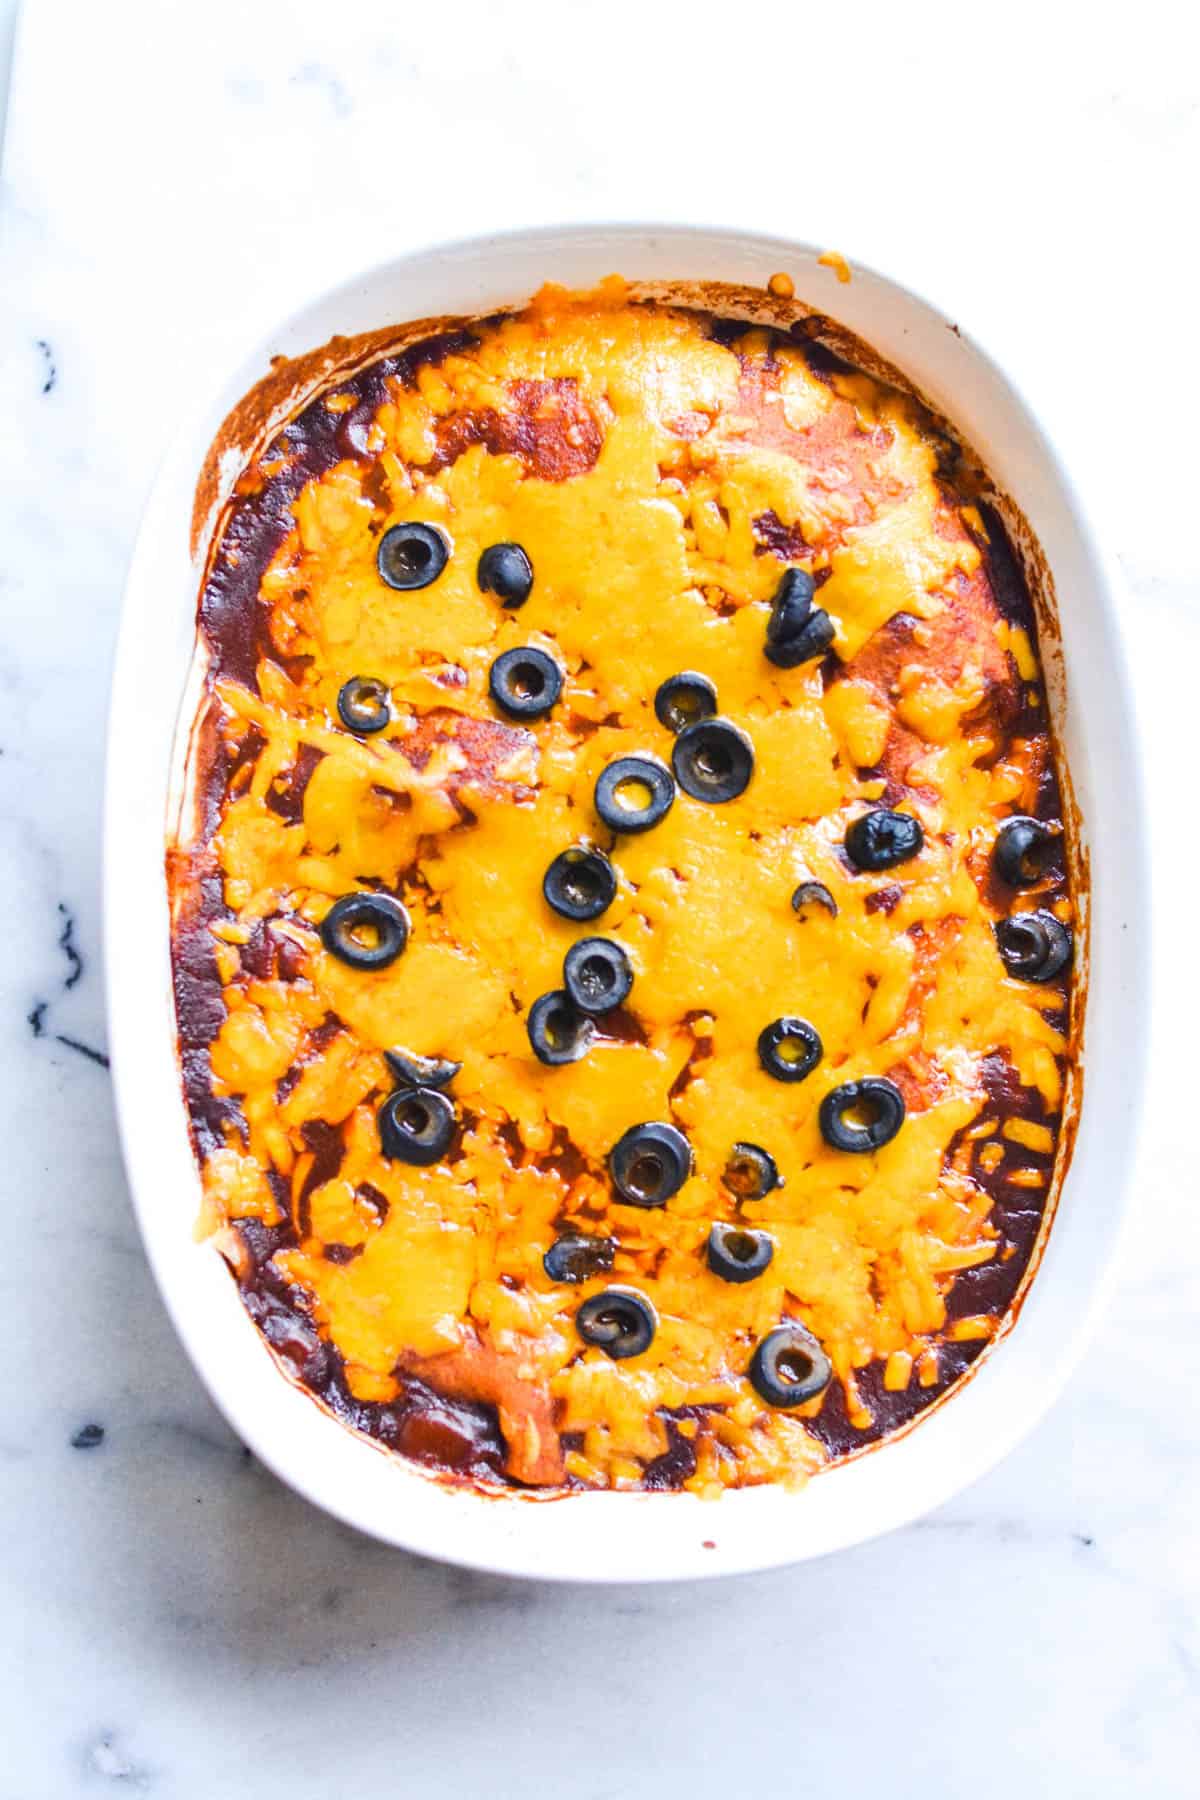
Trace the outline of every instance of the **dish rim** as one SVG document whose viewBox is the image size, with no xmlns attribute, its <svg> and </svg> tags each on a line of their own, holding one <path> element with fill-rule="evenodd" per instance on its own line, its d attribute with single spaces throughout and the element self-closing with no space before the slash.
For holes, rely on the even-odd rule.
<svg viewBox="0 0 1200 1800">
<path fill-rule="evenodd" d="M 126 977 L 130 964 L 132 926 L 127 920 L 126 867 L 118 849 L 123 840 L 132 730 L 125 725 L 121 702 L 136 685 L 138 627 L 146 610 L 144 566 L 153 559 L 155 531 L 161 531 L 171 496 L 190 466 L 193 489 L 200 464 L 190 461 L 195 441 L 208 442 L 215 413 L 211 399 L 187 413 L 174 435 L 148 499 L 130 567 L 115 658 L 108 738 L 104 846 L 104 940 L 111 1051 L 118 1126 L 139 1225 L 159 1289 L 176 1330 L 210 1395 L 254 1452 L 286 1482 L 340 1518 L 387 1541 L 492 1572 L 581 1580 L 666 1579 L 772 1567 L 860 1542 L 899 1525 L 944 1500 L 992 1467 L 1047 1411 L 1077 1363 L 1113 1283 L 1122 1235 L 1128 1224 L 1131 1189 L 1124 1177 L 1133 1158 L 1146 1055 L 1147 1009 L 1144 999 L 1136 1009 L 1136 1030 L 1125 1033 L 1121 1051 L 1128 1105 L 1116 1152 L 1106 1157 L 1110 1195 L 1107 1248 L 1092 1273 L 1055 1357 L 1050 1380 L 964 1463 L 927 1486 L 929 1491 L 890 1508 L 880 1505 L 870 1522 L 831 1524 L 814 1542 L 797 1545 L 753 1542 L 731 1555 L 687 1555 L 676 1566 L 647 1568 L 639 1555 L 616 1557 L 609 1568 L 596 1568 L 586 1553 L 563 1567 L 547 1566 L 538 1554 L 537 1533 L 526 1528 L 549 1506 L 578 1512 L 581 1547 L 593 1538 L 585 1523 L 599 1506 L 624 1508 L 630 1522 L 648 1506 L 688 1507 L 691 1495 L 577 1495 L 533 1502 L 521 1495 L 478 1495 L 464 1489 L 442 1489 L 398 1458 L 387 1458 L 411 1480 L 444 1495 L 445 1530 L 405 1530 L 403 1497 L 396 1494 L 397 1519 L 383 1528 L 344 1492 L 322 1491 L 321 1469 L 299 1465 L 285 1442 L 292 1426 L 262 1417 L 251 1392 L 240 1396 L 218 1372 L 211 1344 L 197 1336 L 195 1309 L 181 1291 L 165 1250 L 165 1226 L 147 1173 L 146 1124 L 138 1115 L 137 1058 Z M 555 248 L 612 245 L 614 267 L 620 267 L 622 241 L 669 247 L 657 280 L 684 279 L 668 253 L 679 247 L 681 263 L 697 242 L 737 244 L 782 270 L 817 264 L 821 253 L 815 245 L 734 227 L 625 221 L 549 225 L 429 244 L 371 264 L 302 301 L 268 331 L 255 334 L 252 349 L 234 365 L 237 371 L 223 391 L 241 393 L 256 379 L 243 373 L 255 363 L 263 373 L 269 344 L 293 333 L 307 319 L 345 303 L 357 289 L 404 280 L 404 275 L 477 258 L 483 268 L 496 270 L 496 287 L 514 251 L 538 250 L 546 277 L 554 275 Z M 911 284 L 853 258 L 854 278 L 879 286 L 952 333 L 1008 402 L 1031 444 L 1049 465 L 1066 522 L 1094 579 L 1089 603 L 1097 615 L 1099 638 L 1118 703 L 1105 719 L 1114 756 L 1123 752 L 1126 806 L 1124 854 L 1138 875 L 1146 866 L 1144 816 L 1130 685 L 1114 597 L 1119 591 L 1111 564 L 1101 549 L 1073 481 L 1054 442 L 998 359 Z M 518 1545 L 507 1538 L 479 1545 L 462 1541 L 463 1514 L 455 1502 L 468 1497 L 474 1507 L 505 1507 L 527 1521 L 516 1535 L 533 1543 Z M 907 1432 L 883 1441 L 871 1454 L 876 1462 L 931 1430 L 937 1416 L 952 1418 L 980 1377 L 974 1375 Z M 281 1378 L 274 1363 L 263 1357 L 280 1397 L 279 1419 L 292 1410 L 283 1404 L 284 1394 L 299 1396 L 330 1431 L 355 1444 L 363 1441 Z M 1146 995 L 1149 943 L 1142 927 L 1130 960 L 1133 991 Z M 765 1490 L 737 1490 L 716 1503 L 694 1502 L 704 1510 L 705 1549 L 708 1527 L 717 1528 L 719 1512 Z M 161 870 L 167 825 L 165 810 L 157 816 L 161 911 L 167 913 L 166 885 Z M 187 593 L 187 632 L 193 636 L 199 572 L 188 560 L 193 574 Z M 805 1494 L 838 1481 L 841 1468 L 824 1473 L 788 1501 L 803 1506 Z M 989 471 L 994 462 L 973 431 L 963 425 L 963 434 Z M 810 303 L 840 320 L 836 292 Z M 175 741 L 179 694 L 172 689 L 170 740 Z M 1027 1307 L 1047 1272 L 1039 1269 L 1025 1296 Z M 915 380 L 904 360 L 889 347 L 883 352 Z M 169 993 L 166 1004 L 173 1041 L 176 1022 Z M 464 306 L 445 306 L 442 313 L 471 316 Z M 1073 1171 L 1068 1171 L 1059 1205 L 1072 1188 Z M 184 1209 L 184 1225 L 189 1238 L 194 1213 Z M 1048 1250 L 1060 1225 L 1056 1219 L 1046 1237 Z M 175 1101 L 180 1123 L 185 1116 L 181 1091 Z M 383 1459 L 387 1454 L 368 1444 L 367 1453 Z M 1089 996 L 1089 1015 L 1095 1012 L 1095 994 Z M 725 279 L 710 268 L 707 280 Z M 1086 1048 L 1095 1049 L 1091 1025 Z"/>
</svg>

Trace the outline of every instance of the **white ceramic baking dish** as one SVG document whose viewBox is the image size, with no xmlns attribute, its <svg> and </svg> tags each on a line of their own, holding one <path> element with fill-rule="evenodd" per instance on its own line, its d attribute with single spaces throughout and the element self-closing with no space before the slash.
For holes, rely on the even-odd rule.
<svg viewBox="0 0 1200 1800">
<path fill-rule="evenodd" d="M 413 251 L 373 268 L 305 305 L 260 342 L 174 442 L 150 499 L 129 576 L 113 688 L 107 788 L 105 890 L 110 1041 L 122 1142 L 141 1230 L 168 1311 L 201 1377 L 236 1432 L 278 1476 L 338 1517 L 398 1546 L 487 1570 L 546 1578 L 656 1580 L 759 1569 L 819 1555 L 893 1528 L 945 1500 L 995 1463 L 1044 1412 L 1064 1382 L 1105 1302 L 1123 1214 L 1140 1092 L 1147 997 L 1142 806 L 1112 581 L 1059 457 L 1010 381 L 968 335 L 904 285 L 856 265 L 846 285 L 810 246 L 733 230 L 621 225 L 553 227 Z M 330 340 L 420 318 L 483 313 L 524 300 L 546 279 L 583 287 L 616 270 L 637 282 L 737 283 L 761 292 L 777 270 L 792 277 L 798 298 L 839 321 L 900 368 L 967 441 L 1026 518 L 1043 552 L 1059 623 L 1044 630 L 1052 708 L 1083 825 L 1091 894 L 1084 1097 L 1073 1158 L 1038 1270 L 1014 1324 L 963 1385 L 907 1432 L 793 1492 L 763 1487 L 704 1502 L 689 1495 L 590 1495 L 539 1501 L 449 1488 L 345 1429 L 282 1375 L 245 1312 L 223 1259 L 193 1236 L 200 1197 L 176 1064 L 163 848 L 182 763 L 175 733 L 193 650 L 199 563 L 189 545 L 197 478 L 218 426 L 278 354 L 293 358 Z"/>
</svg>

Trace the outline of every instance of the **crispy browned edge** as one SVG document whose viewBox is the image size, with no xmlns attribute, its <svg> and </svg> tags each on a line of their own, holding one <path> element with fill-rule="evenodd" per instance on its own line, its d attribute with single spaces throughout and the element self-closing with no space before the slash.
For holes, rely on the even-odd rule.
<svg viewBox="0 0 1200 1800">
<path fill-rule="evenodd" d="M 1079 810 L 1055 721 L 1066 710 L 1067 694 L 1060 622 L 1052 571 L 1032 527 L 1013 499 L 995 486 L 973 448 L 905 372 L 842 324 L 798 299 L 787 299 L 748 286 L 716 282 L 631 282 L 629 298 L 735 318 L 786 332 L 803 322 L 802 339 L 821 343 L 850 363 L 914 398 L 959 449 L 970 483 L 999 513 L 1022 565 L 1033 602 L 1050 713 L 1049 730 L 1065 817 L 1070 889 L 1076 909 L 1076 951 L 1068 1033 L 1067 1078 L 1055 1164 L 1040 1229 L 1018 1289 L 993 1340 L 955 1382 L 903 1426 L 838 1460 L 843 1464 L 874 1453 L 911 1432 L 961 1392 L 1013 1328 L 1044 1255 L 1077 1136 L 1082 1094 L 1086 1000 L 1090 971 L 1090 864 Z M 272 357 L 269 370 L 233 407 L 214 436 L 197 479 L 189 547 L 198 577 L 197 610 L 239 476 L 282 426 L 313 399 L 373 361 L 435 335 L 516 310 L 528 303 L 528 296 L 480 315 L 431 317 L 350 337 L 334 336 L 324 345 L 294 358 Z M 203 700 L 204 646 L 199 631 L 177 734 L 186 733 L 186 751 L 168 808 L 167 861 L 179 873 L 187 865 L 179 852 L 194 839 L 195 820 L 188 821 L 194 768 L 207 708 Z M 471 1489 L 490 1498 L 545 1503 L 574 1496 L 565 1491 L 505 1490 L 411 1463 L 423 1478 L 457 1491 Z M 178 873 L 167 891 L 173 926 L 186 897 Z M 323 1404 L 266 1345 L 283 1376 L 319 1405 Z M 368 1438 L 378 1452 L 395 1459 L 387 1446 Z"/>
</svg>

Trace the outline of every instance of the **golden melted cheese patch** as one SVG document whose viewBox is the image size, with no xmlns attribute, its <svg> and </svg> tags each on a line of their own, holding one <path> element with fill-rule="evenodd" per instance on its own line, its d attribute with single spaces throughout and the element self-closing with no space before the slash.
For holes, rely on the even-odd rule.
<svg viewBox="0 0 1200 1800">
<path fill-rule="evenodd" d="M 588 297 L 547 289 L 525 314 L 476 329 L 473 343 L 388 384 L 365 449 L 304 484 L 259 590 L 269 630 L 253 688 L 224 672 L 210 695 L 223 750 L 235 763 L 213 840 L 225 907 L 215 932 L 225 1016 L 211 1048 L 212 1089 L 242 1121 L 203 1171 L 213 1219 L 293 1220 L 295 1241 L 274 1259 L 342 1360 L 352 1394 L 387 1401 L 413 1371 L 436 1390 L 497 1406 L 513 1480 L 635 1486 L 681 1431 L 695 1452 L 694 1489 L 806 1475 L 825 1459 L 811 1404 L 792 1416 L 766 1407 L 746 1377 L 755 1342 L 784 1318 L 802 1318 L 828 1351 L 851 1423 L 871 1425 L 859 1372 L 880 1363 L 889 1392 L 935 1379 L 951 1281 L 1004 1249 L 970 1156 L 970 1130 L 988 1115 L 984 1060 L 1001 1057 L 1054 1114 L 1062 1087 L 1062 996 L 1008 980 L 996 952 L 986 862 L 998 820 L 1035 804 L 1038 764 L 1005 756 L 1004 703 L 1039 676 L 1031 642 L 997 612 L 981 557 L 977 517 L 936 478 L 934 438 L 907 399 L 859 375 L 814 373 L 801 348 L 752 330 L 730 345 L 693 314 L 628 304 L 619 283 Z M 656 688 L 681 669 L 704 672 L 755 748 L 755 776 L 741 800 L 711 807 L 682 794 L 652 832 L 612 840 L 591 804 L 596 776 L 616 756 L 672 750 L 652 708 Z M 525 1020 L 576 938 L 598 931 L 622 943 L 636 974 L 621 1026 L 572 1066 L 546 1068 L 532 1055 Z M 463 1130 L 446 1164 L 422 1170 L 383 1158 L 374 1114 L 392 1085 L 381 1052 L 394 1047 L 462 1062 L 451 1091 Z M 611 1190 L 604 1159 L 629 1125 L 673 1119 L 692 1142 L 695 1173 L 660 1212 L 627 1206 Z M 350 968 L 323 949 L 317 927 L 335 897 L 363 887 L 395 891 L 412 915 L 407 951 L 379 973 Z M 785 559 L 812 569 L 837 632 L 832 663 L 781 671 L 763 656 L 766 616 Z M 868 1157 L 830 1150 L 817 1127 L 819 1101 L 838 1082 L 885 1074 L 902 1084 L 909 1112 L 897 1139 Z M 579 840 L 608 848 L 620 878 L 616 900 L 598 923 L 574 927 L 546 907 L 540 883 L 551 859 Z M 658 1334 L 644 1355 L 618 1363 L 578 1339 L 574 1310 L 610 1279 L 637 1286 L 658 1312 Z M 549 650 L 565 672 L 560 703 L 528 728 L 502 719 L 487 696 L 492 659 L 524 644 Z M 884 796 L 922 819 L 926 847 L 909 863 L 877 875 L 854 871 L 839 848 L 849 823 Z M 409 519 L 440 526 L 453 549 L 443 574 L 423 591 L 393 592 L 375 569 L 380 532 Z M 764 1024 L 789 1013 L 811 1020 L 825 1047 L 820 1067 L 800 1085 L 770 1080 L 754 1049 Z M 729 1286 L 706 1269 L 709 1224 L 738 1218 L 772 1233 L 776 1254 L 761 1279 Z M 558 1231 L 575 1228 L 616 1239 L 613 1272 L 574 1289 L 548 1280 L 541 1259 Z M 507 611 L 475 581 L 480 552 L 501 540 L 522 544 L 536 573 L 528 603 Z M 395 724 L 382 735 L 355 739 L 336 720 L 339 688 L 360 674 L 389 685 Z M 767 1147 L 785 1185 L 741 1208 L 720 1179 L 735 1141 Z M 839 913 L 792 911 L 792 889 L 806 879 L 827 884 Z M 314 1181 L 313 1124 L 336 1129 L 337 1165 Z M 243 958 L 267 921 L 279 956 L 268 979 Z M 908 632 L 903 658 L 874 654 L 894 631 Z M 935 658 L 920 641 L 952 616 Z"/>
</svg>

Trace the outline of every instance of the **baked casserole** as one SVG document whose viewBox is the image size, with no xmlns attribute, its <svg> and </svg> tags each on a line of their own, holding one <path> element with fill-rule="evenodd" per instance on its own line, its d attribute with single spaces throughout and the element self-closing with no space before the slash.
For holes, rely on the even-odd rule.
<svg viewBox="0 0 1200 1800">
<path fill-rule="evenodd" d="M 524 309 L 354 355 L 259 448 L 238 479 L 213 536 L 200 601 L 189 802 L 168 850 L 180 1058 L 205 1199 L 201 1228 L 225 1254 L 256 1325 L 287 1371 L 350 1426 L 447 1481 L 532 1490 L 723 1488 L 805 1477 L 905 1427 L 954 1385 L 1012 1318 L 1046 1224 L 1067 1142 L 1076 916 L 1066 817 L 1026 576 L 971 457 L 920 400 L 806 314 L 788 330 L 640 294 L 615 278 L 587 295 L 547 287 Z"/>
</svg>

